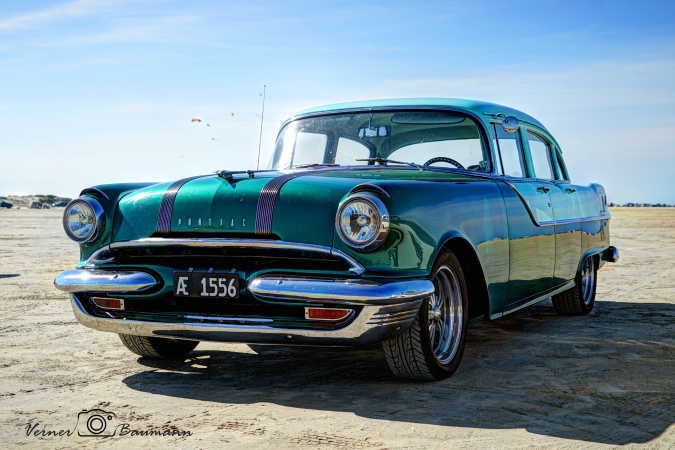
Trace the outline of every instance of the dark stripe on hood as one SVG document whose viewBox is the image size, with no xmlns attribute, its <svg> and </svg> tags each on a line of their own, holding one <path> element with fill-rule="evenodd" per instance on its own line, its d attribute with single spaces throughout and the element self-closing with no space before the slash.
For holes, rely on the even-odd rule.
<svg viewBox="0 0 675 450">
<path fill-rule="evenodd" d="M 161 202 L 157 220 L 156 233 L 167 233 L 171 231 L 171 221 L 174 202 L 178 192 L 183 185 L 192 180 L 203 177 L 205 175 L 200 175 L 181 179 L 171 184 L 164 194 Z"/>
<path fill-rule="evenodd" d="M 301 176 L 318 174 L 322 173 L 331 172 L 353 170 L 353 167 L 330 167 L 332 168 L 316 169 L 286 174 L 272 179 L 265 185 L 261 191 L 257 206 L 255 230 L 255 234 L 271 234 L 272 228 L 272 222 L 275 204 L 276 200 L 281 189 L 288 181 Z"/>
</svg>

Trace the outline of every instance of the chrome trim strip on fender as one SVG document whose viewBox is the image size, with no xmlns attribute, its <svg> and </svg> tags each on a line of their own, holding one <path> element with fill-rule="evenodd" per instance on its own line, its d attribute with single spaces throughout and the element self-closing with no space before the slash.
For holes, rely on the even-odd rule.
<svg viewBox="0 0 675 450">
<path fill-rule="evenodd" d="M 98 195 L 107 200 L 110 200 L 109 196 L 103 191 L 95 187 L 91 187 L 82 190 L 79 195 L 81 196 L 89 194 L 90 195 Z"/>
<path fill-rule="evenodd" d="M 545 294 L 525 303 L 504 311 L 501 313 L 494 314 L 489 318 L 493 319 L 498 318 L 535 304 L 545 300 L 550 297 L 565 291 L 574 287 L 576 284 L 575 280 L 571 280 L 557 288 Z"/>
<path fill-rule="evenodd" d="M 349 270 L 356 274 L 362 274 L 366 269 L 354 259 L 338 249 L 312 244 L 307 244 L 275 240 L 237 239 L 215 238 L 158 238 L 154 237 L 128 241 L 115 242 L 98 250 L 86 261 L 85 266 L 93 267 L 97 264 L 108 263 L 114 260 L 105 254 L 112 250 L 135 247 L 165 247 L 169 246 L 231 248 L 261 248 L 315 252 L 333 256 L 343 259 L 351 266 Z"/>
<path fill-rule="evenodd" d="M 609 219 L 609 217 L 605 216 L 589 216 L 591 217 L 587 217 L 571 219 L 556 220 L 553 224 L 556 225 L 578 223 L 596 221 Z"/>
<path fill-rule="evenodd" d="M 391 195 L 385 189 L 378 185 L 370 183 L 363 183 L 354 187 L 349 191 L 349 195 L 363 192 L 378 193 L 382 195 L 387 198 L 391 198 Z"/>
<path fill-rule="evenodd" d="M 504 183 L 511 187 L 520 199 L 529 215 L 531 220 L 535 226 L 541 227 L 548 226 L 588 222 L 609 219 L 609 216 L 595 216 L 589 217 L 568 219 L 548 221 L 537 221 L 529 205 L 524 197 L 513 183 L 503 179 L 490 177 L 491 179 L 495 179 Z"/>
<path fill-rule="evenodd" d="M 363 304 L 371 303 L 382 304 L 390 304 L 399 303 L 429 296 L 434 293 L 434 286 L 430 280 L 420 279 L 401 281 L 379 281 L 359 279 L 344 280 L 307 278 L 299 277 L 263 275 L 254 279 L 248 283 L 248 290 L 255 296 L 262 299 L 284 301 L 314 301 L 318 303 Z"/>
<path fill-rule="evenodd" d="M 135 271 L 109 271 L 76 269 L 72 269 L 63 272 L 58 275 L 54 281 L 55 287 L 62 291 L 71 293 L 80 292 L 141 292 L 155 287 L 159 283 L 151 275 L 145 272 Z"/>
</svg>

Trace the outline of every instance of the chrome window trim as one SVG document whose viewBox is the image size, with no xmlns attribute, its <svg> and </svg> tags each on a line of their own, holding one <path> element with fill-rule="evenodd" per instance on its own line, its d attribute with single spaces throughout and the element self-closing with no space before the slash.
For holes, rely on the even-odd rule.
<svg viewBox="0 0 675 450">
<path fill-rule="evenodd" d="M 556 162 L 554 162 L 553 155 L 554 149 L 553 145 L 547 137 L 536 128 L 528 127 L 524 129 L 527 144 L 530 160 L 532 160 L 532 151 L 529 142 L 529 135 L 532 135 L 539 139 L 547 148 L 547 157 L 553 178 L 541 178 L 537 177 L 534 168 L 534 164 L 532 164 L 532 169 L 535 176 L 526 178 L 535 181 L 541 181 L 554 182 L 560 179 L 557 172 Z"/>
<path fill-rule="evenodd" d="M 315 252 L 333 256 L 343 259 L 351 266 L 349 271 L 356 274 L 362 274 L 366 269 L 353 258 L 336 248 L 312 244 L 298 243 L 278 240 L 213 238 L 166 238 L 152 237 L 135 240 L 114 242 L 96 251 L 85 263 L 85 267 L 114 262 L 113 258 L 104 256 L 106 252 L 116 249 L 139 247 L 162 247 L 171 246 L 225 248 L 261 248 Z"/>
<path fill-rule="evenodd" d="M 504 173 L 503 160 L 501 148 L 500 139 L 498 135 L 497 126 L 501 126 L 501 123 L 495 122 L 490 122 L 494 135 L 494 141 L 496 145 L 495 153 L 496 153 L 500 167 L 496 169 L 493 174 L 494 176 L 503 177 L 520 180 L 528 179 L 528 174 L 526 158 L 522 136 L 521 137 L 519 129 L 509 134 L 515 134 L 516 138 L 515 138 L 518 149 L 518 159 L 519 159 L 522 176 L 507 175 Z M 501 171 L 497 170 L 500 168 Z"/>
</svg>

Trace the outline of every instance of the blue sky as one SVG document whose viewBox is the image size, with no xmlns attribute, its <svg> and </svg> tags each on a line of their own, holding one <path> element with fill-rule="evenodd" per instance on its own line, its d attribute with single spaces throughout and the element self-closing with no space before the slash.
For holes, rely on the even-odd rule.
<svg viewBox="0 0 675 450">
<path fill-rule="evenodd" d="M 475 98 L 520 108 L 541 120 L 560 142 L 573 179 L 579 183 L 599 182 L 605 185 L 610 201 L 675 201 L 675 2 L 564 1 L 456 2 L 258 2 L 105 0 L 9 1 L 0 2 L 0 168 L 0 194 L 57 193 L 72 196 L 88 185 L 120 181 L 162 181 L 223 169 L 255 167 L 262 85 L 269 85 L 263 142 L 263 160 L 270 153 L 280 120 L 297 109 L 320 104 L 362 99 L 421 96 Z M 191 117 L 203 118 L 202 124 L 190 123 Z"/>
</svg>

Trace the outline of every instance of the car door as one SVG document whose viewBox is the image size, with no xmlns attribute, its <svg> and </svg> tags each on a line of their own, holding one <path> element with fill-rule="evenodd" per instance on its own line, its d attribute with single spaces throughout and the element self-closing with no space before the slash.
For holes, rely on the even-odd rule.
<svg viewBox="0 0 675 450">
<path fill-rule="evenodd" d="M 556 173 L 555 188 L 550 192 L 556 221 L 555 229 L 556 233 L 556 264 L 554 274 L 554 286 L 561 285 L 575 277 L 582 253 L 582 238 L 583 224 L 579 220 L 582 216 L 580 197 L 580 186 L 573 185 L 570 181 L 560 150 L 548 142 L 549 150 Z"/>
<path fill-rule="evenodd" d="M 501 185 L 502 193 L 505 201 L 509 226 L 509 276 L 504 311 L 509 312 L 551 288 L 555 261 L 555 243 L 553 210 L 549 194 L 553 183 L 545 180 L 539 180 L 530 176 L 530 171 L 520 130 L 510 133 L 506 131 L 499 125 L 495 124 L 493 130 L 497 138 L 498 165 L 506 183 Z"/>
</svg>

